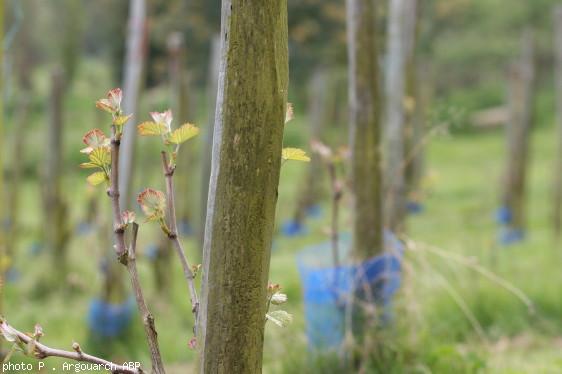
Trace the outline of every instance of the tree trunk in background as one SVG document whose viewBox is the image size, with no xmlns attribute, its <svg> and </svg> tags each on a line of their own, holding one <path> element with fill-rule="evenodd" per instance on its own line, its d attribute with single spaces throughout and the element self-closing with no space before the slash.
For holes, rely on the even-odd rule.
<svg viewBox="0 0 562 374">
<path fill-rule="evenodd" d="M 387 64 L 386 97 L 386 115 L 387 121 L 385 130 L 387 146 L 385 173 L 386 188 L 385 193 L 385 221 L 389 229 L 394 232 L 403 232 L 406 203 L 406 193 L 404 173 L 404 138 L 405 116 L 404 110 L 405 76 L 405 41 L 404 32 L 405 10 L 407 6 L 412 4 L 410 0 L 391 0 L 388 19 Z"/>
<path fill-rule="evenodd" d="M 331 87 L 332 93 L 329 101 L 330 101 L 332 108 L 332 116 L 334 120 L 332 127 L 345 127 L 349 119 L 349 111 L 348 88 L 347 66 L 344 70 L 337 70 L 334 77 L 332 77 Z"/>
<path fill-rule="evenodd" d="M 8 228 L 6 236 L 6 251 L 8 258 L 13 260 L 16 250 L 19 232 L 20 193 L 22 188 L 21 183 L 23 173 L 25 166 L 24 160 L 25 154 L 24 144 L 31 105 L 32 87 L 31 79 L 33 67 L 33 59 L 31 55 L 30 31 L 30 27 L 21 27 L 16 35 L 16 41 L 18 48 L 14 50 L 14 54 L 15 64 L 17 68 L 17 80 L 19 88 L 18 93 L 17 100 L 15 121 L 13 122 L 11 155 L 9 163 L 10 169 L 10 177 L 7 200 Z M 22 4 L 24 14 L 28 17 L 33 16 L 33 8 Z"/>
<path fill-rule="evenodd" d="M 534 66 L 534 43 L 532 31 L 526 30 L 522 39 L 522 54 L 518 62 L 511 66 L 509 74 L 509 107 L 510 117 L 507 129 L 507 159 L 506 178 L 504 184 L 504 191 L 503 202 L 504 206 L 510 209 L 512 217 L 511 224 L 512 228 L 520 230 L 524 229 L 525 223 L 525 200 L 526 178 L 528 159 L 529 138 L 533 112 L 535 67 Z"/>
<path fill-rule="evenodd" d="M 403 26 L 404 32 L 405 63 L 406 89 L 405 96 L 403 101 L 404 105 L 405 115 L 404 143 L 405 177 L 406 192 L 404 197 L 406 202 L 410 200 L 416 200 L 415 195 L 419 187 L 420 164 L 418 154 L 422 152 L 421 142 L 423 135 L 423 113 L 422 104 L 423 99 L 420 94 L 420 80 L 418 75 L 419 71 L 419 60 L 416 54 L 416 48 L 418 32 L 418 23 L 420 8 L 417 0 L 410 0 L 404 10 L 404 22 Z"/>
<path fill-rule="evenodd" d="M 72 85 L 82 53 L 79 49 L 82 47 L 83 25 L 83 6 L 80 1 L 72 0 L 65 0 L 64 3 L 59 5 L 59 9 L 61 13 L 61 17 L 56 17 L 57 22 L 62 22 L 62 27 L 56 26 L 61 32 L 59 41 L 61 41 L 60 50 L 61 55 L 60 58 L 64 72 L 66 88 Z"/>
<path fill-rule="evenodd" d="M 562 5 L 555 7 L 554 22 L 555 28 L 554 32 L 555 42 L 554 48 L 555 56 L 555 74 L 556 78 L 555 82 L 556 96 L 556 106 L 558 125 L 558 145 L 557 154 L 553 176 L 554 180 L 553 191 L 554 195 L 553 212 L 553 228 L 556 241 L 559 241 L 560 237 L 562 221 Z"/>
<path fill-rule="evenodd" d="M 266 293 L 281 161 L 281 153 L 288 84 L 288 33 L 286 0 L 223 0 L 222 5 L 221 36 L 222 40 L 216 118 L 213 141 L 212 167 L 205 236 L 202 302 L 199 324 L 200 373 L 242 373 L 246 374 L 261 373 L 266 305 Z"/>
<path fill-rule="evenodd" d="M 146 10 L 146 5 L 145 0 L 130 0 L 130 9 L 124 71 L 123 94 L 123 102 L 122 107 L 125 114 L 132 114 L 132 117 L 124 128 L 124 133 L 121 145 L 119 168 L 120 176 L 120 204 L 123 209 L 129 209 L 132 205 L 132 188 L 131 184 L 133 176 L 135 147 L 137 115 L 139 97 L 142 84 L 141 82 L 146 54 L 147 33 Z"/>
<path fill-rule="evenodd" d="M 329 105 L 328 101 L 330 92 L 328 82 L 328 72 L 323 68 L 317 68 L 312 77 L 309 84 L 308 117 L 309 134 L 310 140 L 321 140 L 322 131 L 328 121 L 328 115 Z M 323 165 L 320 157 L 315 151 L 311 155 L 311 161 L 302 188 L 302 192 L 297 195 L 299 196 L 295 213 L 294 220 L 299 223 L 304 220 L 307 210 L 318 202 L 322 192 L 322 177 Z"/>
<path fill-rule="evenodd" d="M 8 230 L 6 236 L 6 253 L 9 259 L 13 260 L 16 252 L 17 241 L 20 227 L 19 226 L 20 194 L 22 187 L 21 183 L 24 166 L 24 141 L 26 136 L 27 122 L 29 117 L 28 115 L 30 108 L 30 92 L 22 89 L 18 102 L 16 119 L 14 123 L 10 163 L 10 181 L 8 185 L 7 207 L 8 221 Z"/>
<path fill-rule="evenodd" d="M 43 223 L 46 248 L 53 258 L 53 268 L 57 270 L 56 275 L 61 281 L 66 275 L 66 245 L 69 234 L 66 217 L 67 207 L 62 198 L 61 192 L 64 130 L 63 118 L 64 82 L 64 74 L 60 68 L 56 68 L 52 71 L 51 80 L 51 87 L 49 109 L 49 119 L 46 134 L 45 167 L 43 171 L 44 205 L 45 218 Z"/>
<path fill-rule="evenodd" d="M 416 63 L 416 72 L 415 107 L 412 116 L 412 136 L 413 142 L 410 152 L 407 156 L 409 169 L 406 174 L 408 187 L 410 188 L 411 196 L 417 198 L 419 194 L 423 193 L 421 184 L 424 175 L 425 161 L 425 151 L 428 139 L 427 136 L 427 120 L 428 112 L 433 98 L 434 82 L 434 74 L 431 67 L 427 61 Z"/>
<path fill-rule="evenodd" d="M 202 167 L 201 186 L 201 200 L 199 230 L 199 235 L 201 248 L 203 247 L 205 231 L 205 224 L 207 212 L 207 207 L 209 188 L 209 182 L 211 174 L 212 149 L 213 141 L 213 133 L 215 117 L 215 112 L 219 74 L 220 62 L 220 46 L 221 41 L 219 35 L 215 35 L 212 40 L 210 55 L 210 62 L 208 74 L 207 91 L 208 121 L 207 126 L 204 130 L 204 135 L 203 139 L 201 169 Z"/>
<path fill-rule="evenodd" d="M 376 38 L 376 17 L 375 2 L 371 0 L 347 0 L 348 55 L 349 75 L 350 142 L 351 156 L 351 180 L 353 195 L 353 210 L 354 214 L 352 231 L 353 237 L 352 255 L 356 261 L 364 260 L 376 255 L 383 251 L 381 176 L 380 122 L 381 104 L 379 88 L 379 71 Z"/>
</svg>

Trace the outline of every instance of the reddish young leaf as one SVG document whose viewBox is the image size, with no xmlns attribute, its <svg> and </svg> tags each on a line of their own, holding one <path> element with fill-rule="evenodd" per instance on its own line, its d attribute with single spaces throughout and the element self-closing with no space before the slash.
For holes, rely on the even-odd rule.
<svg viewBox="0 0 562 374">
<path fill-rule="evenodd" d="M 160 124 L 164 125 L 167 131 L 165 132 L 170 132 L 171 130 L 171 123 L 173 119 L 172 113 L 170 109 L 166 110 L 168 111 L 162 112 L 150 112 L 150 114 L 154 121 L 158 124 Z"/>
<path fill-rule="evenodd" d="M 147 217 L 147 221 L 152 221 L 163 218 L 165 213 L 166 203 L 166 197 L 164 193 L 160 191 L 149 188 L 147 188 L 138 195 L 137 200 L 143 211 Z"/>
<path fill-rule="evenodd" d="M 89 131 L 83 136 L 82 141 L 87 147 L 79 151 L 83 153 L 89 154 L 96 148 L 104 146 L 109 146 L 111 140 L 104 134 L 102 130 L 96 128 Z"/>
<path fill-rule="evenodd" d="M 110 113 L 115 114 L 120 111 L 120 106 L 122 99 L 122 92 L 120 88 L 116 88 L 111 90 L 107 93 L 107 98 L 100 99 L 96 103 L 96 107 L 100 109 Z"/>
</svg>

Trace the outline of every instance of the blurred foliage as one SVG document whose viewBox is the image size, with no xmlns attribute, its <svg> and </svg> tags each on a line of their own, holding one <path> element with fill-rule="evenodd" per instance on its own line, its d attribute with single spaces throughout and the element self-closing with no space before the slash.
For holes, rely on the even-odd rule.
<svg viewBox="0 0 562 374">
<path fill-rule="evenodd" d="M 494 105 L 504 96 L 504 73 L 506 65 L 519 53 L 519 38 L 524 27 L 535 27 L 538 44 L 538 61 L 550 67 L 552 59 L 551 10 L 558 2 L 554 0 L 421 0 L 421 17 L 418 50 L 423 59 L 429 60 L 435 75 L 436 94 L 443 96 L 455 95 L 461 86 L 464 91 L 484 89 L 487 93 L 480 97 L 478 93 L 471 97 L 480 100 L 479 107 Z M 33 0 L 7 1 L 7 30 L 15 23 L 14 8 L 23 8 L 24 17 L 22 24 L 32 37 L 30 41 L 34 61 L 58 61 L 67 67 L 67 76 L 73 77 L 79 55 L 99 56 L 110 60 L 114 81 L 119 82 L 121 78 L 128 12 L 128 0 L 71 0 L 49 1 Z M 148 1 L 149 51 L 148 88 L 168 80 L 166 41 L 171 32 L 180 31 L 184 35 L 186 50 L 186 67 L 192 71 L 193 82 L 202 88 L 207 78 L 210 41 L 220 30 L 220 0 L 152 0 Z M 346 20 L 345 3 L 337 0 L 288 0 L 292 90 L 300 90 L 313 70 L 319 66 L 344 67 L 346 62 Z M 379 45 L 384 51 L 386 20 L 386 4 L 379 9 Z M 548 69 L 541 69 L 539 79 L 548 80 Z"/>
</svg>

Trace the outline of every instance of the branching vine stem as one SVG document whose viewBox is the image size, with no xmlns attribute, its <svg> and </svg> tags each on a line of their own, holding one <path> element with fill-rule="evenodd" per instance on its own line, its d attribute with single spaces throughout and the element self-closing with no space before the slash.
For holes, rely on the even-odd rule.
<svg viewBox="0 0 562 374">
<path fill-rule="evenodd" d="M 125 234 L 121 215 L 121 211 L 119 199 L 120 194 L 119 189 L 119 159 L 120 143 L 121 137 L 115 125 L 112 126 L 111 149 L 111 166 L 110 187 L 108 191 L 108 194 L 112 201 L 113 221 L 114 222 L 113 226 L 115 237 L 115 248 L 117 256 L 120 262 L 125 265 L 127 264 L 127 255 L 125 241 Z"/>
<path fill-rule="evenodd" d="M 58 357 L 72 360 L 80 362 L 86 362 L 99 365 L 109 370 L 113 373 L 120 374 L 140 374 L 144 373 L 142 369 L 138 368 L 128 367 L 114 363 L 92 355 L 87 354 L 80 350 L 68 351 L 51 348 L 35 340 L 33 353 L 35 358 L 42 360 L 49 357 Z M 4 320 L 0 320 L 2 324 L 16 334 L 19 341 L 27 345 L 35 339 L 16 329 Z"/>
<path fill-rule="evenodd" d="M 131 284 L 135 294 L 137 306 L 142 318 L 146 336 L 151 355 L 152 372 L 156 374 L 164 374 L 165 372 L 159 348 L 153 316 L 148 309 L 142 290 L 138 275 L 136 264 L 136 248 L 139 225 L 133 222 L 132 239 L 131 246 L 127 249 L 125 242 L 125 230 L 127 225 L 124 224 L 119 199 L 119 154 L 121 134 L 117 129 L 115 125 L 112 126 L 111 149 L 111 168 L 110 187 L 108 194 L 111 199 L 112 203 L 115 239 L 115 248 L 119 262 L 126 266 L 130 276 Z"/>
<path fill-rule="evenodd" d="M 175 200 L 173 178 L 175 169 L 175 165 L 170 164 L 168 160 L 168 156 L 166 152 L 162 150 L 161 154 L 163 171 L 166 182 L 167 210 L 169 225 L 169 229 L 166 233 L 172 243 L 181 263 L 188 286 L 190 294 L 190 298 L 195 321 L 193 329 L 195 335 L 198 318 L 199 303 L 195 281 L 195 274 L 187 259 L 183 246 L 180 241 L 178 235 L 175 208 Z"/>
<path fill-rule="evenodd" d="M 154 321 L 154 317 L 150 312 L 147 306 L 139 279 L 136 263 L 136 246 L 139 226 L 137 223 L 133 223 L 131 244 L 128 251 L 127 269 L 129 273 L 131 282 L 138 308 L 142 318 L 145 331 L 151 355 L 152 369 L 152 374 L 165 374 L 165 370 L 160 353 Z"/>
</svg>

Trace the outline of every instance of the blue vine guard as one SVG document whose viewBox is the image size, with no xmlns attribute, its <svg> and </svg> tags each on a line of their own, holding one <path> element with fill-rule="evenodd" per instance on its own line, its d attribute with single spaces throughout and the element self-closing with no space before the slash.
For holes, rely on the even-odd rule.
<svg viewBox="0 0 562 374">
<path fill-rule="evenodd" d="M 399 289 L 401 282 L 401 261 L 404 249 L 402 244 L 391 232 L 385 232 L 385 253 L 370 259 L 361 264 L 351 265 L 347 259 L 351 241 L 349 235 L 342 235 L 339 244 L 340 267 L 333 267 L 332 251 L 330 242 L 306 248 L 299 254 L 297 260 L 303 288 L 307 338 L 311 349 L 321 351 L 339 348 L 343 341 L 345 332 L 345 322 L 346 304 L 350 297 L 359 287 L 364 288 L 366 284 L 372 293 L 371 300 L 384 310 L 381 317 L 383 322 L 390 318 L 390 304 L 393 297 Z"/>
</svg>

